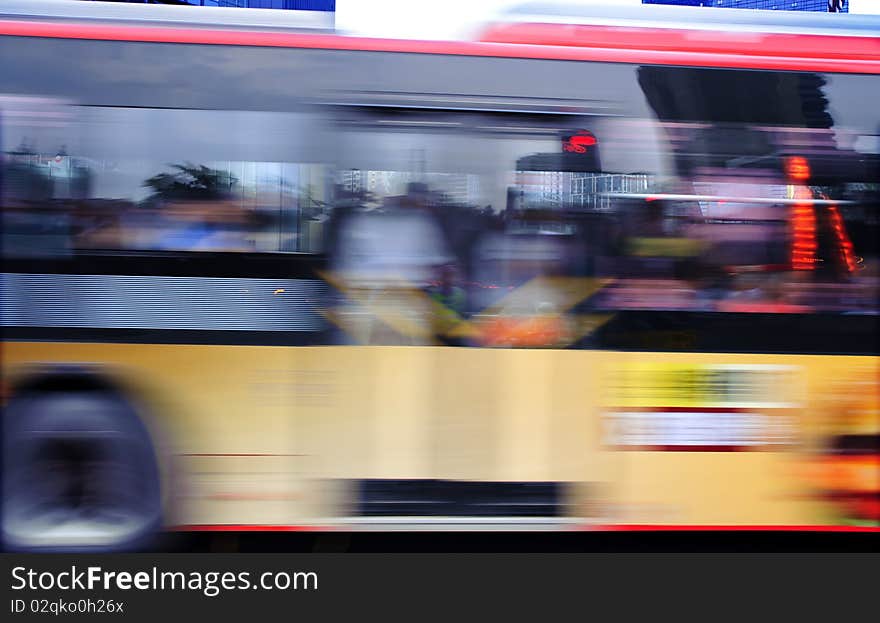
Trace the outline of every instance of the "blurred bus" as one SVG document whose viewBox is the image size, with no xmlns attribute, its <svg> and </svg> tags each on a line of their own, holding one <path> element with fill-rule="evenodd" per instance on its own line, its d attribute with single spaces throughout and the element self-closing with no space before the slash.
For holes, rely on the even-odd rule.
<svg viewBox="0 0 880 623">
<path fill-rule="evenodd" d="M 666 529 L 675 527 L 878 530 L 878 389 L 877 378 L 878 198 L 880 23 L 872 18 L 655 7 L 624 10 L 542 3 L 505 13 L 474 41 L 428 42 L 347 37 L 287 11 L 175 13 L 176 8 L 30 2 L 2 9 L 0 118 L 3 257 L 4 543 L 16 549 L 123 549 L 139 547 L 158 530 Z"/>
</svg>

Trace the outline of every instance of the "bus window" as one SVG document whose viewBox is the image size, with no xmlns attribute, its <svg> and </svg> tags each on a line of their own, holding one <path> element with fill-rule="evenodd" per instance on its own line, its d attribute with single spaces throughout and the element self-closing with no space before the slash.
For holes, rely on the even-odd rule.
<svg viewBox="0 0 880 623">
<path fill-rule="evenodd" d="M 523 114 L 458 113 L 387 109 L 342 109 L 336 118 L 338 141 L 335 206 L 331 229 L 330 263 L 336 284 L 350 299 L 360 297 L 360 305 L 345 304 L 342 316 L 381 319 L 412 339 L 428 339 L 442 343 L 487 344 L 469 320 L 493 305 L 499 293 L 520 287 L 540 276 L 555 277 L 587 274 L 583 229 L 576 217 L 566 216 L 574 207 L 584 214 L 602 211 L 600 192 L 622 181 L 601 173 L 596 135 L 581 126 L 584 120 L 554 115 L 547 118 Z M 549 285 L 546 299 L 516 313 L 528 318 L 558 314 L 562 307 Z M 402 309 L 421 328 L 408 330 L 398 316 Z M 560 345 L 562 338 L 541 342 L 528 341 L 532 345 Z M 350 329 L 371 342 L 383 338 Z M 395 310 L 379 309 L 380 299 Z M 566 165 L 575 173 L 558 173 Z"/>
<path fill-rule="evenodd" d="M 65 125 L 47 132 L 44 117 L 3 116 L 5 167 L 4 217 L 13 225 L 11 236 L 24 235 L 28 225 L 31 237 L 39 236 L 46 247 L 57 234 L 43 218 L 41 228 L 26 224 L 40 214 L 54 213 L 55 220 L 67 223 L 62 246 L 73 250 L 311 252 L 321 249 L 321 224 L 328 207 L 325 166 L 321 161 L 315 120 L 307 114 L 79 106 L 64 106 Z"/>
<path fill-rule="evenodd" d="M 68 253 L 71 224 L 67 206 L 84 192 L 85 170 L 71 161 L 67 152 L 74 121 L 71 109 L 64 101 L 39 98 L 0 96 L 0 145 L 3 149 L 0 164 L 0 201 L 2 205 L 2 247 L 6 256 L 56 256 Z M 38 145 L 52 145 L 51 149 L 40 152 Z"/>
</svg>

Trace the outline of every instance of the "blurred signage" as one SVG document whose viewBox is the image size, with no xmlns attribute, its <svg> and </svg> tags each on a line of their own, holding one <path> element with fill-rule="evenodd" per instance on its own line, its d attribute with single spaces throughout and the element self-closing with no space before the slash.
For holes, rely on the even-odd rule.
<svg viewBox="0 0 880 623">
<path fill-rule="evenodd" d="M 635 362 L 614 368 L 609 376 L 603 421 L 606 445 L 620 450 L 717 452 L 786 446 L 796 443 L 796 410 L 804 393 L 800 371 L 797 366 L 766 364 L 677 364 L 646 362 Z"/>
<path fill-rule="evenodd" d="M 605 444 L 621 450 L 675 451 L 734 451 L 758 447 L 790 445 L 796 442 L 796 426 L 793 418 L 783 415 L 735 411 L 679 411 L 611 412 L 605 414 Z"/>
<path fill-rule="evenodd" d="M 563 136 L 562 143 L 563 152 L 579 154 L 586 154 L 589 148 L 593 147 L 597 144 L 597 140 L 593 134 L 587 131 L 582 130 L 571 134 L 567 134 Z"/>
<path fill-rule="evenodd" d="M 801 400 L 802 379 L 798 367 L 786 365 L 758 364 L 677 364 L 636 362 L 611 370 L 607 385 L 609 394 L 605 405 L 613 407 L 672 408 L 796 408 Z"/>
</svg>

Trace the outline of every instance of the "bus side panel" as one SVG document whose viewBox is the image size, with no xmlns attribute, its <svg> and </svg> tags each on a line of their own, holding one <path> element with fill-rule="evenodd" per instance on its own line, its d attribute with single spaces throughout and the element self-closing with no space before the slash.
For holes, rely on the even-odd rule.
<svg viewBox="0 0 880 623">
<path fill-rule="evenodd" d="M 567 483 L 574 493 L 567 513 L 590 524 L 733 525 L 827 525 L 842 522 L 845 512 L 827 495 L 836 485 L 825 454 L 830 439 L 878 426 L 877 360 L 873 357 L 646 353 L 448 349 L 432 347 L 346 347 L 302 348 L 112 344 L 55 344 L 14 342 L 4 345 L 3 372 L 9 374 L 45 361 L 101 364 L 135 377 L 161 397 L 163 426 L 173 437 L 175 459 L 187 483 L 177 503 L 182 524 L 324 525 L 354 512 L 353 483 L 363 479 L 419 479 Z M 693 383 L 693 374 L 720 369 L 750 372 L 752 380 L 784 370 L 792 385 L 773 389 L 757 400 L 753 393 L 735 400 L 706 396 L 713 389 Z M 609 433 L 609 414 L 640 411 L 654 418 L 640 420 L 641 431 Z M 706 413 L 728 417 L 727 438 L 709 437 L 698 427 Z M 625 374 L 650 388 L 623 404 L 613 389 Z M 869 489 L 878 485 L 865 466 L 845 487 Z M 669 424 L 668 413 L 692 415 L 692 427 Z M 675 386 L 674 375 L 687 375 L 691 386 Z M 745 433 L 733 414 L 747 414 Z M 762 417 L 778 418 L 767 428 Z"/>
</svg>

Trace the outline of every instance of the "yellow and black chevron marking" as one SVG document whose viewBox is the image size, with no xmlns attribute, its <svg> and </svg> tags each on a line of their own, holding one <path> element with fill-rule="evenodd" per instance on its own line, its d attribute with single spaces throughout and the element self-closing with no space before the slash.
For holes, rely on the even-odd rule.
<svg viewBox="0 0 880 623">
<path fill-rule="evenodd" d="M 421 289 L 403 280 L 385 279 L 379 287 L 355 286 L 339 275 L 323 271 L 320 276 L 349 300 L 358 310 L 357 314 L 344 313 L 344 306 L 322 310 L 324 316 L 360 343 L 371 343 L 378 322 L 401 338 L 416 343 L 437 343 L 437 336 L 472 339 L 479 343 L 492 343 L 497 346 L 514 345 L 511 340 L 497 334 L 498 320 L 503 320 L 507 331 L 511 333 L 526 333 L 554 323 L 564 324 L 567 330 L 554 337 L 552 346 L 566 347 L 591 334 L 610 320 L 614 314 L 569 314 L 570 310 L 612 283 L 611 279 L 559 277 L 537 277 L 508 293 L 500 300 L 468 319 L 434 299 Z M 548 292 L 552 293 L 552 309 L 542 310 L 535 305 Z M 494 324 L 493 337 L 488 336 Z"/>
</svg>

